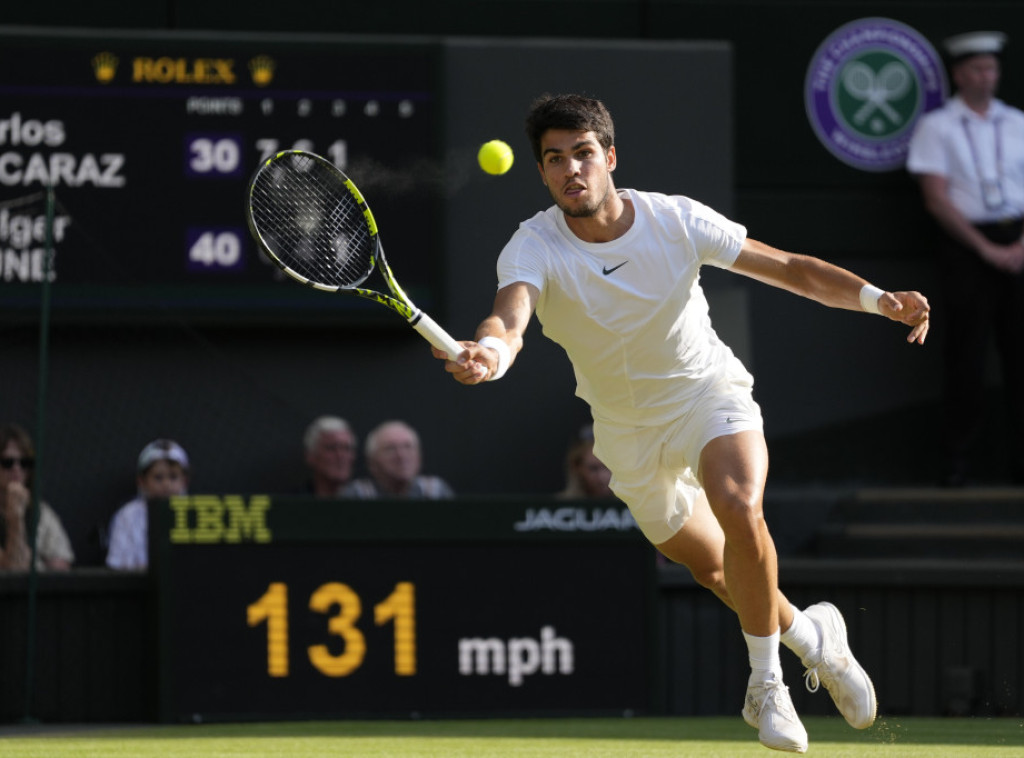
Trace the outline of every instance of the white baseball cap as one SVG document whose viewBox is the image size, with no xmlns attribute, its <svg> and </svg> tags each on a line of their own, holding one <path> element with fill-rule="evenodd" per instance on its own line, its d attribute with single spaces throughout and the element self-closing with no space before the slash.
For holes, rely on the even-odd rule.
<svg viewBox="0 0 1024 758">
<path fill-rule="evenodd" d="M 178 463 L 184 469 L 189 469 L 189 459 L 184 449 L 177 443 L 172 440 L 164 439 L 159 439 L 151 442 L 145 446 L 139 455 L 137 469 L 140 474 L 144 473 L 148 468 L 158 461 L 164 460 Z"/>
</svg>

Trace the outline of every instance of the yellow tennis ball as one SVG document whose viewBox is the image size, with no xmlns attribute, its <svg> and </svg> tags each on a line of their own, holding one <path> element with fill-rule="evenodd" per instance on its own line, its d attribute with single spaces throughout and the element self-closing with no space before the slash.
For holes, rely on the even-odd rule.
<svg viewBox="0 0 1024 758">
<path fill-rule="evenodd" d="M 480 148 L 477 156 L 480 167 L 487 173 L 493 175 L 500 175 L 505 173 L 513 166 L 514 155 L 510 146 L 502 140 L 492 140 L 483 144 Z"/>
</svg>

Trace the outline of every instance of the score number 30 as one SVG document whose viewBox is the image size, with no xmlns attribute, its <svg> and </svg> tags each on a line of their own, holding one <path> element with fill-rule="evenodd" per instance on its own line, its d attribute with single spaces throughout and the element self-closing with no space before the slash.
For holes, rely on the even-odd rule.
<svg viewBox="0 0 1024 758">
<path fill-rule="evenodd" d="M 362 664 L 366 651 L 365 636 L 355 625 L 362 614 L 362 602 L 358 594 L 345 584 L 334 582 L 319 586 L 310 597 L 309 610 L 324 614 L 336 608 L 328 623 L 328 633 L 344 640 L 344 652 L 333 655 L 325 644 L 312 645 L 307 648 L 309 660 L 317 670 L 329 677 L 342 677 L 351 674 Z M 289 673 L 289 642 L 288 589 L 286 583 L 274 582 L 269 585 L 267 592 L 247 609 L 249 626 L 257 626 L 265 621 L 267 625 L 267 672 L 270 677 L 287 677 Z M 413 676 L 416 672 L 415 585 L 409 582 L 398 582 L 389 596 L 374 607 L 374 622 L 379 626 L 394 621 L 394 669 L 397 676 Z"/>
</svg>

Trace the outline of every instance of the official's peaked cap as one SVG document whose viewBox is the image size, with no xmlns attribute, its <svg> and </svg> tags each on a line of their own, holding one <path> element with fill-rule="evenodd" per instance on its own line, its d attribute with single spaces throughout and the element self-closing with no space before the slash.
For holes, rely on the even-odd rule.
<svg viewBox="0 0 1024 758">
<path fill-rule="evenodd" d="M 991 54 L 995 55 L 1001 53 L 1007 41 L 1006 35 L 1000 32 L 992 31 L 979 31 L 957 35 L 944 40 L 943 45 L 946 50 L 953 60 L 960 60 L 974 55 L 985 54 Z"/>
</svg>

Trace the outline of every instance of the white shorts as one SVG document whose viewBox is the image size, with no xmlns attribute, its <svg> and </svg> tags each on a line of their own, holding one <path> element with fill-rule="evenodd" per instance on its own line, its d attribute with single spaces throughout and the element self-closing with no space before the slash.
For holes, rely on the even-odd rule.
<svg viewBox="0 0 1024 758">
<path fill-rule="evenodd" d="M 661 544 L 676 534 L 690 516 L 702 489 L 696 475 L 703 447 L 714 438 L 751 430 L 763 432 L 763 422 L 759 406 L 752 398 L 752 384 L 749 375 L 745 377 L 724 377 L 720 384 L 702 396 L 676 420 L 661 426 L 641 427 L 596 420 L 594 425 L 595 441 L 594 453 L 612 472 L 611 489 L 629 508 L 640 529 L 653 545 Z"/>
</svg>

